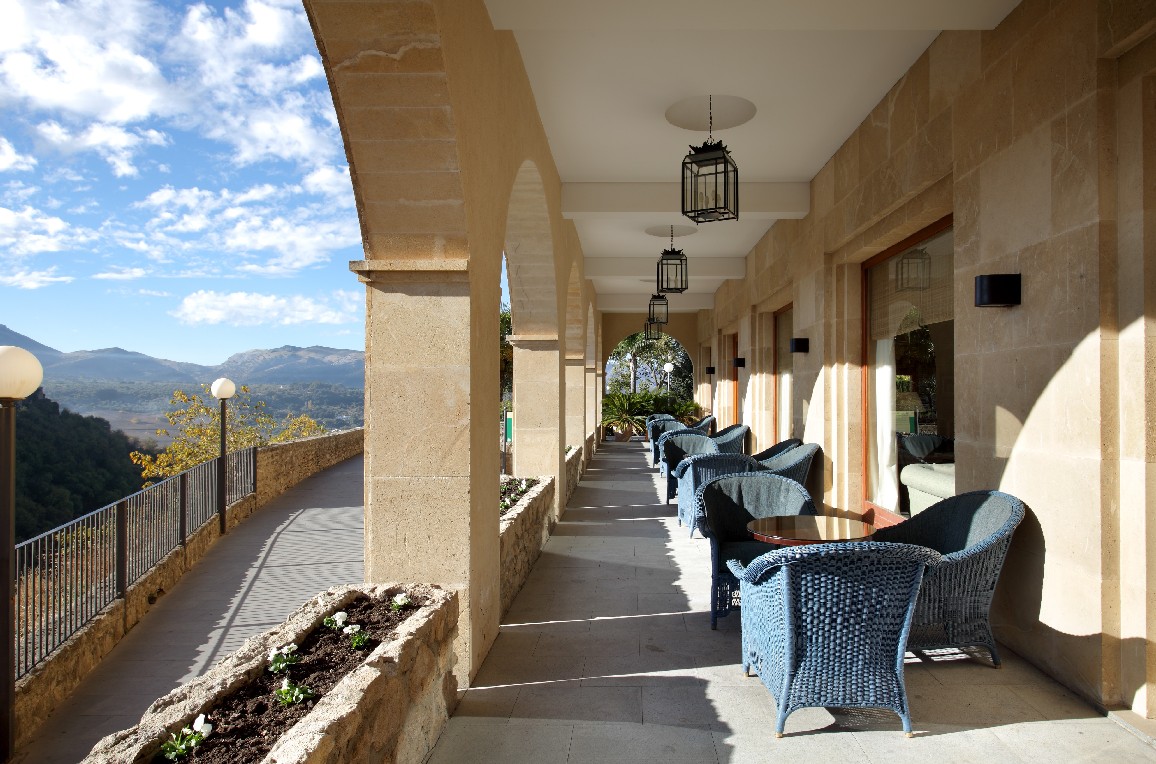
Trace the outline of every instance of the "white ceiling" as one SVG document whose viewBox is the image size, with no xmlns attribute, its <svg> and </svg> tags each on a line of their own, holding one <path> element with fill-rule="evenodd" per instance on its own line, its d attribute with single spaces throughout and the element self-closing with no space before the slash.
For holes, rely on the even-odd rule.
<svg viewBox="0 0 1156 764">
<path fill-rule="evenodd" d="M 716 133 L 729 147 L 743 182 L 739 220 L 700 225 L 696 234 L 675 240 L 689 258 L 690 291 L 669 297 L 672 312 L 711 307 L 711 296 L 724 279 L 742 277 L 740 261 L 777 219 L 803 216 L 808 212 L 808 183 L 884 95 L 943 29 L 990 29 L 1000 22 L 1019 0 L 579 0 L 485 0 L 495 27 L 514 31 L 563 185 L 563 214 L 574 220 L 587 260 L 587 272 L 599 294 L 599 309 L 645 311 L 648 294 L 654 291 L 655 262 L 670 240 L 645 234 L 648 226 L 690 223 L 679 211 L 680 162 L 691 143 L 702 144 L 707 135 L 672 126 L 663 117 L 668 107 L 684 98 L 712 93 L 740 96 L 753 101 L 759 111 L 748 124 Z"/>
</svg>

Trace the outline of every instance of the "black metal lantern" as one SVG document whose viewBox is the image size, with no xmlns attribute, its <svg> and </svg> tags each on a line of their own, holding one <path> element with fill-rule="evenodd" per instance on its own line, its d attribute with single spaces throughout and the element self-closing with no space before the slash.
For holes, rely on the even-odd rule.
<svg viewBox="0 0 1156 764">
<path fill-rule="evenodd" d="M 654 294 L 649 301 L 648 320 L 649 323 L 658 324 L 664 324 L 668 323 L 669 315 L 669 304 L 667 298 L 662 294 Z"/>
<path fill-rule="evenodd" d="M 739 183 L 737 166 L 722 141 L 708 142 L 698 146 L 692 146 L 682 163 L 682 213 L 697 223 L 739 219 Z"/>
<path fill-rule="evenodd" d="M 660 339 L 662 334 L 660 327 L 662 325 L 646 321 L 644 328 L 644 339 L 650 341 Z"/>
<path fill-rule="evenodd" d="M 657 264 L 657 290 L 659 294 L 674 293 L 682 293 L 688 290 L 688 274 L 687 259 L 682 250 L 673 248 L 673 226 L 671 226 L 671 245 L 669 249 L 663 251 Z"/>
<path fill-rule="evenodd" d="M 902 255 L 897 261 L 896 276 L 896 291 L 921 291 L 926 290 L 930 287 L 931 275 L 931 255 L 924 249 L 914 249 Z"/>
</svg>

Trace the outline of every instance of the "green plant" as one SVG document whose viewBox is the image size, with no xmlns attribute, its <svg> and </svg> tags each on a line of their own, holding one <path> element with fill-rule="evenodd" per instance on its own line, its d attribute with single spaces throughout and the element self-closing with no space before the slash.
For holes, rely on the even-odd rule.
<svg viewBox="0 0 1156 764">
<path fill-rule="evenodd" d="M 288 666 L 300 662 L 300 656 L 296 655 L 297 645 L 291 644 L 272 650 L 269 655 L 269 663 L 268 670 L 273 673 L 280 673 L 287 670 Z"/>
<path fill-rule="evenodd" d="M 407 606 L 412 605 L 412 601 L 405 592 L 400 592 L 391 599 L 390 606 L 391 611 L 398 611 Z"/>
<path fill-rule="evenodd" d="M 283 706 L 294 705 L 310 698 L 315 697 L 313 691 L 306 686 L 297 684 L 287 677 L 283 680 L 281 688 L 274 691 L 274 695 Z"/>
<path fill-rule="evenodd" d="M 344 629 L 349 615 L 343 611 L 339 611 L 333 615 L 326 617 L 323 621 L 323 625 L 336 631 L 340 631 Z"/>
<path fill-rule="evenodd" d="M 213 725 L 207 722 L 205 714 L 200 714 L 193 723 L 191 727 L 184 727 L 179 731 L 171 734 L 170 740 L 163 742 L 161 748 L 163 757 L 174 762 L 190 754 L 212 731 Z"/>
<path fill-rule="evenodd" d="M 637 394 L 625 393 L 612 393 L 605 396 L 603 406 L 602 425 L 613 428 L 617 433 L 628 434 L 644 430 L 646 413 L 645 397 Z"/>
<path fill-rule="evenodd" d="M 356 624 L 352 624 L 343 629 L 343 633 L 349 635 L 352 649 L 362 649 L 368 642 L 369 637 L 367 633 L 361 629 L 360 625 Z"/>
</svg>

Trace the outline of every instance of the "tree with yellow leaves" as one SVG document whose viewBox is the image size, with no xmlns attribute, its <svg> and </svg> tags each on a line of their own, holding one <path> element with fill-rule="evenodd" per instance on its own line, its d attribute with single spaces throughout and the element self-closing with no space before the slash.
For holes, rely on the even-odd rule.
<svg viewBox="0 0 1156 764">
<path fill-rule="evenodd" d="M 170 401 L 171 410 L 165 415 L 171 429 L 157 429 L 156 435 L 166 437 L 176 435 L 166 449 L 155 456 L 138 451 L 130 453 L 131 461 L 140 467 L 147 486 L 154 480 L 172 476 L 219 456 L 220 428 L 220 410 L 211 394 L 209 385 L 203 384 L 202 393 L 190 395 L 181 390 L 175 390 Z M 307 415 L 287 416 L 281 423 L 265 412 L 265 402 L 251 402 L 249 388 L 242 385 L 227 407 L 227 450 L 232 451 L 323 434 L 326 428 Z"/>
</svg>

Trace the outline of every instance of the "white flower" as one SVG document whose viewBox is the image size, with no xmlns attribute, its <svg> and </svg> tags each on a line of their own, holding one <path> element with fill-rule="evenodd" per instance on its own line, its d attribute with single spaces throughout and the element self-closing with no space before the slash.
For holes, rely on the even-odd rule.
<svg viewBox="0 0 1156 764">
<path fill-rule="evenodd" d="M 527 480 L 523 479 L 520 485 L 522 491 L 526 490 L 527 486 Z"/>
<path fill-rule="evenodd" d="M 333 617 L 334 622 L 339 626 L 343 626 L 348 619 L 348 615 L 345 611 L 341 611 L 334 614 Z"/>
<path fill-rule="evenodd" d="M 194 730 L 200 733 L 204 738 L 211 734 L 213 727 L 212 723 L 207 723 L 205 714 L 202 713 L 197 717 L 192 726 Z"/>
<path fill-rule="evenodd" d="M 287 691 L 290 687 L 290 680 L 286 677 L 283 681 L 282 685 L 282 689 Z"/>
<path fill-rule="evenodd" d="M 361 626 L 357 624 L 353 624 L 348 626 L 343 629 L 343 633 L 347 634 L 351 634 L 359 632 L 361 630 Z"/>
<path fill-rule="evenodd" d="M 393 603 L 399 606 L 405 606 L 410 604 L 411 602 L 407 595 L 403 592 L 400 592 L 393 597 L 392 600 Z"/>
<path fill-rule="evenodd" d="M 269 662 L 275 661 L 278 656 L 280 652 L 278 648 L 274 648 L 270 653 L 268 658 Z"/>
<path fill-rule="evenodd" d="M 289 644 L 279 649 L 281 653 L 287 656 L 293 654 L 297 649 L 297 644 Z"/>
</svg>

